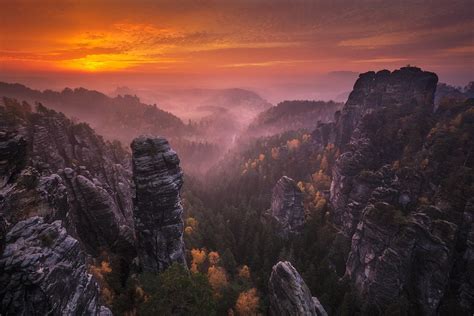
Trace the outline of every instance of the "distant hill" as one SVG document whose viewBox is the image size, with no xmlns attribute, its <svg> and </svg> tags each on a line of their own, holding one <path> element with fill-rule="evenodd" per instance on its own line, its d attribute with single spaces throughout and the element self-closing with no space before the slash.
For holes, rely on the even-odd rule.
<svg viewBox="0 0 474 316">
<path fill-rule="evenodd" d="M 149 105 L 142 103 L 138 97 L 130 95 L 111 97 L 97 91 L 80 88 L 73 89 L 67 88 L 60 92 L 49 90 L 42 91 L 34 90 L 20 84 L 13 84 L 0 82 L 0 96 L 12 98 L 32 103 L 39 102 L 50 108 L 63 113 L 74 119 L 87 122 L 101 134 L 110 139 L 117 139 L 128 144 L 134 136 L 146 133 L 174 137 L 182 135 L 186 130 L 185 124 L 176 116 L 160 109 L 155 105 Z"/>
<path fill-rule="evenodd" d="M 175 114 L 184 120 L 190 120 L 197 121 L 204 117 L 214 113 L 217 108 L 222 108 L 239 111 L 239 116 L 248 118 L 248 116 L 253 117 L 257 114 L 269 108 L 273 105 L 253 91 L 238 88 L 224 89 L 203 89 L 199 88 L 185 89 L 176 88 L 172 89 L 161 88 L 153 89 L 146 88 L 137 90 L 126 87 L 117 87 L 112 93 L 113 96 L 128 94 L 139 96 L 141 100 L 147 103 L 158 103 L 160 108 Z"/>
<path fill-rule="evenodd" d="M 272 135 L 292 130 L 296 131 L 301 129 L 314 130 L 318 122 L 328 122 L 333 120 L 335 112 L 342 108 L 343 103 L 331 101 L 285 101 L 259 114 L 256 118 L 250 125 L 247 132 L 255 136 Z"/>
</svg>

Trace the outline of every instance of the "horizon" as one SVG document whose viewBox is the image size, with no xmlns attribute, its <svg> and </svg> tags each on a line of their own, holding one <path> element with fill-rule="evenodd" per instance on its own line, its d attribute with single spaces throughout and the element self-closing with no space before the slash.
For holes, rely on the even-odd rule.
<svg viewBox="0 0 474 316">
<path fill-rule="evenodd" d="M 253 91 L 275 104 L 284 100 L 303 99 L 327 100 L 349 91 L 360 73 L 385 69 L 393 70 L 409 64 L 438 74 L 441 82 L 462 87 L 472 80 L 474 57 L 472 7 L 468 1 L 403 3 L 385 3 L 371 0 L 361 5 L 355 2 L 337 1 L 330 4 L 322 2 L 248 1 L 237 3 L 204 0 L 177 2 L 123 1 L 119 7 L 108 2 L 47 1 L 38 7 L 30 1 L 5 2 L 0 23 L 3 30 L 0 53 L 0 81 L 19 83 L 38 90 L 84 87 L 109 94 L 119 87 L 152 91 L 160 90 L 241 88 Z"/>
</svg>

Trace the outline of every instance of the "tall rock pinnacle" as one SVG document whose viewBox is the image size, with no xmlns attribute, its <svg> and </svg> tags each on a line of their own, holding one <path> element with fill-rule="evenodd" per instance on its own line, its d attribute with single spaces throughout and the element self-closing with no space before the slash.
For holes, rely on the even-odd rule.
<svg viewBox="0 0 474 316">
<path fill-rule="evenodd" d="M 179 193 L 183 183 L 183 173 L 179 165 L 180 161 L 175 151 L 171 149 L 167 140 L 162 137 L 141 136 L 133 140 L 131 146 L 133 157 L 133 178 L 136 188 L 136 195 L 134 201 L 134 214 L 137 239 L 137 250 L 141 266 L 144 271 L 152 271 L 157 272 L 162 271 L 174 262 L 185 264 L 185 258 L 183 238 L 183 223 L 182 216 L 183 210 Z"/>
<path fill-rule="evenodd" d="M 293 179 L 283 176 L 276 184 L 273 190 L 271 208 L 267 212 L 274 221 L 276 221 L 279 231 L 282 236 L 287 236 L 294 233 L 300 233 L 304 224 L 304 219 L 303 194 Z"/>
<path fill-rule="evenodd" d="M 269 281 L 269 289 L 270 311 L 270 315 L 301 315 L 328 316 L 324 308 L 316 297 L 312 297 L 309 289 L 300 275 L 291 264 L 292 263 L 286 261 L 284 262 L 280 261 L 272 268 L 272 272 Z"/>
</svg>

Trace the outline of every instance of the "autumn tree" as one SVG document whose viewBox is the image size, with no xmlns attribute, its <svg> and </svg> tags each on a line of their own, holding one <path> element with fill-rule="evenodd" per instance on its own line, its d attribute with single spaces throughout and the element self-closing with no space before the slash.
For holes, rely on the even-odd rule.
<svg viewBox="0 0 474 316">
<path fill-rule="evenodd" d="M 259 306 L 259 296 L 258 296 L 256 288 L 253 288 L 248 290 L 241 293 L 240 294 L 237 300 L 235 307 L 236 312 L 240 315 L 257 315 Z"/>
<path fill-rule="evenodd" d="M 214 266 L 210 266 L 208 270 L 208 279 L 210 284 L 213 289 L 215 294 L 218 295 L 222 289 L 226 287 L 228 284 L 227 274 L 226 274 L 225 270 L 221 267 Z"/>
<path fill-rule="evenodd" d="M 205 249 L 192 249 L 191 252 L 192 260 L 191 267 L 191 271 L 195 273 L 199 271 L 202 264 L 203 264 L 207 257 L 207 254 Z"/>
</svg>

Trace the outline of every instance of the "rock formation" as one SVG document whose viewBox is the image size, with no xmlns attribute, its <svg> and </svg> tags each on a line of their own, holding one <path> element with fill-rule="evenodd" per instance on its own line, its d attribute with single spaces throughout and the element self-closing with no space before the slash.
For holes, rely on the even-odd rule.
<svg viewBox="0 0 474 316">
<path fill-rule="evenodd" d="M 163 270 L 174 262 L 185 264 L 185 259 L 183 237 L 183 231 L 184 227 L 182 217 L 183 210 L 180 198 L 180 190 L 183 183 L 183 173 L 179 165 L 179 159 L 175 151 L 171 149 L 166 138 L 141 136 L 135 139 L 132 143 L 133 179 L 135 184 L 136 194 L 134 201 L 134 215 L 137 240 L 137 250 L 141 266 L 144 271 L 153 271 L 158 272 Z"/>
<path fill-rule="evenodd" d="M 279 179 L 273 190 L 271 205 L 271 209 L 267 211 L 266 215 L 271 217 L 276 223 L 279 233 L 283 236 L 287 236 L 294 233 L 300 233 L 303 227 L 305 218 L 304 217 L 303 194 L 296 184 L 294 180 L 288 177 L 284 176 Z"/>
<path fill-rule="evenodd" d="M 131 174 L 128 169 L 130 165 L 130 156 L 116 143 L 107 143 L 85 123 L 75 124 L 61 114 L 38 105 L 35 112 L 25 103 L 21 104 L 12 99 L 4 99 L 0 109 L 0 159 L 0 211 L 8 223 L 14 224 L 31 216 L 40 215 L 47 221 L 62 220 L 69 234 L 79 240 L 88 253 L 96 255 L 103 249 L 133 259 L 133 230 Z"/>
<path fill-rule="evenodd" d="M 371 191 L 380 185 L 376 180 L 382 178 L 376 176 L 363 178 L 358 175 L 364 170 L 376 170 L 397 159 L 403 151 L 407 135 L 396 134 L 402 125 L 417 124 L 417 116 L 428 115 L 433 111 L 433 102 L 437 81 L 437 77 L 434 73 L 426 72 L 414 67 L 406 67 L 391 73 L 386 70 L 361 74 L 354 87 L 335 125 L 336 142 L 341 154 L 333 170 L 333 181 L 331 187 L 331 203 L 334 209 L 333 220 L 348 236 L 352 234 L 359 219 L 362 209 L 367 202 Z"/>
<path fill-rule="evenodd" d="M 453 311 L 453 304 L 463 312 L 468 313 L 473 311 L 474 284 L 469 279 L 472 275 L 472 236 L 474 232 L 472 224 L 472 202 L 468 201 L 472 195 L 473 161 L 471 153 L 474 144 L 472 124 L 473 103 L 468 101 L 433 111 L 433 97 L 437 81 L 435 74 L 411 67 L 392 72 L 387 71 L 362 73 L 341 113 L 334 124 L 325 126 L 317 134 L 322 141 L 333 139 L 341 152 L 333 168 L 330 197 L 333 224 L 353 242 L 346 265 L 346 276 L 354 283 L 365 312 L 383 313 L 387 307 L 408 304 L 415 314 L 434 315 L 442 310 Z"/>
<path fill-rule="evenodd" d="M 6 235 L 6 246 L 0 260 L 0 269 L 2 273 L 0 277 L 0 310 L 7 315 L 112 315 L 110 311 L 99 303 L 99 287 L 92 275 L 88 273 L 84 254 L 80 249 L 80 245 L 78 241 L 67 234 L 60 221 L 56 221 L 50 224 L 44 222 L 41 217 L 32 217 L 17 223 Z"/>
<path fill-rule="evenodd" d="M 288 261 L 280 262 L 273 266 L 269 282 L 270 315 L 285 315 L 292 316 L 294 315 L 299 316 L 308 315 L 327 316 L 327 313 L 316 297 L 312 297 L 310 292 L 304 281 L 294 267 Z"/>
</svg>

